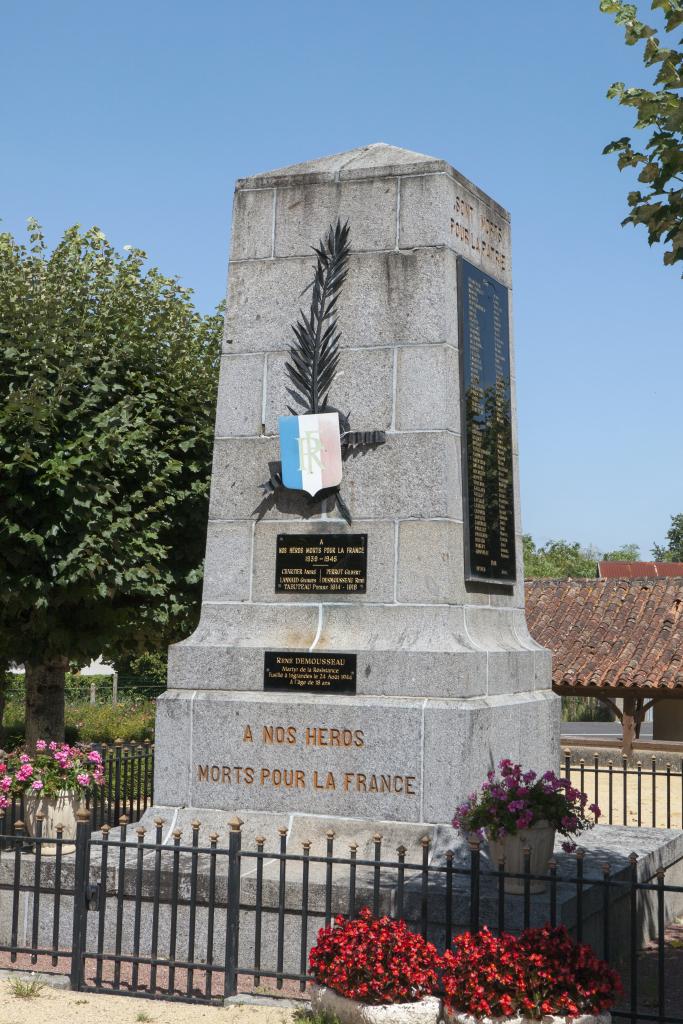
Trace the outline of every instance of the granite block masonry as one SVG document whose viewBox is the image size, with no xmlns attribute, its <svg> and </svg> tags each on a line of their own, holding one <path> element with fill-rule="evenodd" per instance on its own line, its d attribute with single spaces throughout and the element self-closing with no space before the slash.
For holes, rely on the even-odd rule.
<svg viewBox="0 0 683 1024">
<path fill-rule="evenodd" d="M 170 649 L 168 691 L 158 700 L 155 799 L 159 805 L 328 815 L 374 821 L 448 823 L 456 805 L 503 756 L 539 770 L 555 768 L 559 758 L 559 704 L 550 687 L 550 653 L 533 642 L 525 624 L 512 343 L 506 334 L 511 275 L 510 221 L 507 212 L 445 162 L 381 143 L 238 181 L 235 190 L 227 308 L 219 390 L 201 622 L 193 635 Z M 301 491 L 281 490 L 266 504 L 260 488 L 279 456 L 278 416 L 287 414 L 288 386 L 284 365 L 316 261 L 311 249 L 338 219 L 349 222 L 351 243 L 348 276 L 340 298 L 341 356 L 329 403 L 350 416 L 354 431 L 385 430 L 385 445 L 355 452 L 343 462 L 342 492 L 354 518 L 349 525 L 331 497 L 313 501 Z M 336 550 L 363 534 L 367 561 L 361 585 L 289 586 L 277 559 L 290 533 Z M 475 476 L 487 453 L 485 428 L 472 435 L 472 391 L 462 385 L 466 336 L 470 378 L 492 366 L 508 377 L 494 387 L 499 435 L 507 430 L 507 449 L 492 453 L 494 475 L 509 458 L 509 476 L 490 493 Z M 475 320 L 489 293 L 496 296 L 496 340 L 489 347 Z M 511 568 L 502 580 L 481 536 L 493 527 Z M 472 552 L 488 561 L 490 579 L 478 578 Z M 502 537 L 504 513 L 512 525 Z"/>
</svg>

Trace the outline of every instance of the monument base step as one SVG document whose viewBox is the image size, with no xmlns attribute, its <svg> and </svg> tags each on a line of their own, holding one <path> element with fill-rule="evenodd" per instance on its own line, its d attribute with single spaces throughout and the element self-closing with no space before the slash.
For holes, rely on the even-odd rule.
<svg viewBox="0 0 683 1024">
<path fill-rule="evenodd" d="M 465 840 L 445 825 L 236 810 L 228 814 L 203 808 L 154 806 L 137 825 L 128 827 L 125 870 L 119 871 L 119 829 L 110 830 L 106 878 L 102 871 L 101 844 L 91 845 L 90 882 L 99 884 L 99 912 L 87 914 L 87 955 L 97 952 L 98 927 L 103 928 L 103 953 L 116 952 L 117 894 L 123 892 L 120 932 L 122 952 L 149 956 L 153 947 L 155 905 L 158 901 L 158 957 L 167 958 L 174 897 L 181 897 L 176 906 L 176 959 L 202 963 L 207 953 L 207 935 L 213 931 L 212 961 L 222 964 L 225 950 L 228 838 L 231 818 L 242 818 L 239 964 L 244 970 L 255 969 L 258 932 L 260 932 L 260 971 L 265 983 L 278 966 L 278 933 L 282 939 L 281 970 L 296 975 L 302 962 L 302 908 L 306 906 L 307 926 L 303 944 L 307 953 L 326 917 L 374 906 L 381 912 L 403 917 L 415 931 L 426 921 L 428 938 L 443 949 L 448 925 L 456 933 L 470 928 L 472 919 L 471 851 Z M 600 825 L 582 837 L 584 881 L 581 890 L 582 938 L 602 954 L 605 930 L 604 865 L 609 865 L 611 883 L 608 891 L 610 958 L 615 963 L 628 955 L 630 939 L 629 854 L 638 855 L 638 880 L 646 883 L 665 867 L 667 885 L 683 885 L 683 832 Z M 557 845 L 556 920 L 577 932 L 577 857 L 563 853 Z M 480 857 L 479 924 L 497 928 L 500 920 L 499 881 L 484 849 Z M 24 887 L 17 942 L 29 946 L 32 940 L 34 856 L 22 855 L 21 880 Z M 0 862 L 0 943 L 10 943 L 14 857 L 1 857 Z M 657 898 L 655 888 L 638 892 L 636 945 L 640 946 L 653 937 L 657 924 Z M 38 944 L 44 948 L 52 945 L 54 900 L 47 896 L 55 864 L 42 860 L 43 893 L 40 904 Z M 503 894 L 504 928 L 515 933 L 524 927 L 524 895 Z M 539 926 L 551 919 L 551 887 L 530 897 L 529 924 Z M 70 947 L 73 903 L 67 894 L 62 898 L 59 924 L 60 948 Z M 206 851 L 212 833 L 218 833 L 213 914 L 208 909 L 212 858 Z M 665 894 L 665 922 L 683 913 L 683 893 Z M 74 855 L 67 855 L 62 866 L 62 889 L 73 887 Z M 177 887 L 173 883 L 174 834 L 181 831 Z M 160 819 L 162 848 L 157 872 L 155 840 Z M 192 856 L 193 821 L 198 821 L 198 856 Z M 308 885 L 304 888 L 304 844 L 309 844 Z M 448 851 L 452 853 L 451 897 L 445 868 Z M 330 868 L 324 859 L 331 839 L 335 861 Z M 405 849 L 402 885 L 398 866 L 400 846 Z M 258 871 L 257 837 L 263 844 L 262 871 Z M 355 852 L 355 886 L 351 886 L 351 849 Z M 283 846 L 288 856 L 282 875 L 279 853 Z M 197 895 L 194 915 L 190 907 L 193 888 Z M 143 899 L 136 916 L 135 892 Z M 193 934 L 192 956 L 187 946 Z M 375 863 L 377 843 L 381 860 Z"/>
</svg>

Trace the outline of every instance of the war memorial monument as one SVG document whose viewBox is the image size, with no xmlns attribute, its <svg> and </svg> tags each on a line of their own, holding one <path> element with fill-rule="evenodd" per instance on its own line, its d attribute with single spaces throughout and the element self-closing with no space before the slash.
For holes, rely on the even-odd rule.
<svg viewBox="0 0 683 1024">
<path fill-rule="evenodd" d="M 237 814 L 313 815 L 376 822 L 449 823 L 456 805 L 503 756 L 541 771 L 559 764 L 559 701 L 551 692 L 550 653 L 532 641 L 525 622 L 512 331 L 510 219 L 508 213 L 444 161 L 381 143 L 237 181 L 235 190 L 226 318 L 219 390 L 201 621 L 193 635 L 170 649 L 168 689 L 158 703 L 154 802 L 167 821 L 178 806 L 205 820 L 207 808 Z"/>
<path fill-rule="evenodd" d="M 541 772 L 559 765 L 559 701 L 550 688 L 550 653 L 532 641 L 525 624 L 512 333 L 510 223 L 506 212 L 442 160 L 379 144 L 241 180 L 235 192 L 226 322 L 218 400 L 202 610 L 196 633 L 170 649 L 168 687 L 157 706 L 154 802 L 125 840 L 125 827 L 104 830 L 90 841 L 81 884 L 90 878 L 85 948 L 156 957 L 161 939 L 194 964 L 210 953 L 230 981 L 246 964 L 255 981 L 304 974 L 314 920 L 372 904 L 420 929 L 428 917 L 432 940 L 470 926 L 474 885 L 478 922 L 497 926 L 501 877 L 484 849 L 484 873 L 471 867 L 476 848 L 450 826 L 455 808 L 505 756 Z M 637 876 L 646 883 L 663 864 L 673 885 L 683 876 L 683 835 L 664 830 L 603 825 L 583 835 L 581 860 L 556 848 L 557 885 L 528 902 L 531 924 L 547 922 L 551 897 L 558 922 L 577 923 L 577 864 L 590 880 L 611 869 L 612 950 L 628 942 L 630 851 L 638 853 Z M 47 949 L 57 926 L 64 949 L 72 939 L 72 917 L 63 911 L 56 925 L 50 902 L 21 904 L 0 890 L 0 940 L 38 933 Z M 594 889 L 581 875 L 583 939 L 600 944 L 606 889 Z M 517 893 L 505 898 L 505 927 L 523 928 L 528 900 Z M 651 892 L 636 923 L 644 942 L 657 915 Z M 16 871 L 14 855 L 0 863 L 0 883 Z M 73 858 L 65 857 L 66 879 L 76 877 Z M 683 912 L 673 897 L 666 914 Z"/>
</svg>

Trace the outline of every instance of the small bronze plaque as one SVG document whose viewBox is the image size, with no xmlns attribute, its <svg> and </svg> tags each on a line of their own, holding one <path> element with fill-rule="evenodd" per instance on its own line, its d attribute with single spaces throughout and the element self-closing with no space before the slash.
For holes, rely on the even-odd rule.
<svg viewBox="0 0 683 1024">
<path fill-rule="evenodd" d="M 306 534 L 282 534 L 277 536 L 275 589 L 277 593 L 297 593 L 301 594 L 324 593 L 334 594 L 365 593 L 367 584 L 367 534 L 330 534 L 310 533 Z"/>
<path fill-rule="evenodd" d="M 264 690 L 271 691 L 291 692 L 296 691 L 305 692 L 352 694 L 356 692 L 356 654 L 324 652 L 316 653 L 276 652 L 265 651 L 264 656 Z"/>
</svg>

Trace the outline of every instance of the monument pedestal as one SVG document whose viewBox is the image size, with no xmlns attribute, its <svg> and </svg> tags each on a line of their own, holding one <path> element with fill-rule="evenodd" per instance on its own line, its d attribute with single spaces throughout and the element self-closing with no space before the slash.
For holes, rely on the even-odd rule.
<svg viewBox="0 0 683 1024">
<path fill-rule="evenodd" d="M 159 705 L 157 721 L 155 802 L 191 806 L 202 819 L 204 807 L 229 811 L 237 806 L 257 811 L 295 812 L 409 822 L 449 822 L 461 797 L 477 788 L 503 752 L 528 767 L 547 769 L 547 737 L 553 735 L 556 714 L 555 699 L 546 691 L 464 699 L 408 698 L 373 696 L 331 696 L 248 693 L 237 691 L 194 691 L 164 695 Z M 179 780 L 178 759 L 185 767 L 184 777 Z M 226 756 L 226 736 L 233 737 Z"/>
<path fill-rule="evenodd" d="M 550 655 L 532 640 L 525 624 L 509 293 L 511 279 L 509 214 L 442 160 L 380 144 L 238 181 L 235 194 L 228 299 L 220 381 L 201 621 L 193 636 L 170 649 L 168 690 L 158 702 L 155 795 L 160 804 L 258 811 L 274 810 L 408 822 L 450 822 L 455 807 L 504 756 L 543 772 L 559 763 L 559 702 L 550 689 Z M 348 272 L 338 299 L 339 359 L 328 402 L 356 432 L 380 432 L 384 443 L 347 449 L 340 492 L 354 520 L 343 520 L 335 494 L 317 497 L 278 486 L 264 498 L 263 483 L 277 478 L 278 418 L 297 409 L 285 363 L 291 362 L 292 326 L 306 311 L 316 259 L 312 249 L 338 219 L 350 225 Z M 356 552 L 353 573 L 335 561 L 344 543 Z M 313 574 L 315 545 L 328 553 Z"/>
</svg>

